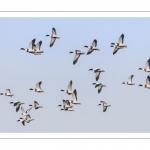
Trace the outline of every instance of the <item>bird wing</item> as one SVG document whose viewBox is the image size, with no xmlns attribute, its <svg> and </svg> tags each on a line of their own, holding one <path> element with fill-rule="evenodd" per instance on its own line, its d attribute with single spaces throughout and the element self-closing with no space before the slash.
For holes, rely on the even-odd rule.
<svg viewBox="0 0 150 150">
<path fill-rule="evenodd" d="M 6 93 L 8 94 L 12 94 L 11 93 L 10 89 L 6 89 Z"/>
<path fill-rule="evenodd" d="M 68 90 L 72 91 L 72 79 L 68 85 Z"/>
<path fill-rule="evenodd" d="M 131 83 L 132 83 L 132 79 L 134 76 L 135 75 L 131 75 L 128 79 L 128 82 Z"/>
<path fill-rule="evenodd" d="M 146 68 L 149 69 L 150 69 L 150 58 L 146 63 Z"/>
<path fill-rule="evenodd" d="M 14 107 L 15 106 L 19 103 L 21 102 L 19 101 L 15 101 L 14 103 Z"/>
<path fill-rule="evenodd" d="M 81 53 L 81 51 L 79 50 L 75 50 L 76 53 Z"/>
<path fill-rule="evenodd" d="M 20 104 L 19 102 L 16 106 L 16 112 L 18 112 L 20 108 Z"/>
<path fill-rule="evenodd" d="M 90 48 L 87 53 L 87 55 L 93 52 L 93 49 Z"/>
<path fill-rule="evenodd" d="M 66 109 L 69 111 L 75 111 L 71 108 Z"/>
<path fill-rule="evenodd" d="M 54 28 L 52 28 L 52 34 L 55 35 L 56 35 L 56 29 Z"/>
<path fill-rule="evenodd" d="M 36 105 L 36 106 L 40 104 L 36 101 L 34 101 L 34 105 Z"/>
<path fill-rule="evenodd" d="M 66 105 L 66 100 L 63 100 L 63 104 Z"/>
<path fill-rule="evenodd" d="M 51 47 L 52 47 L 56 39 L 57 38 L 51 37 L 50 46 Z"/>
<path fill-rule="evenodd" d="M 150 85 L 150 76 L 147 76 L 146 80 L 146 84 L 149 85 Z"/>
<path fill-rule="evenodd" d="M 26 116 L 27 121 L 29 119 L 30 121 L 31 118 L 29 114 L 27 115 Z"/>
<path fill-rule="evenodd" d="M 30 108 L 27 110 L 26 111 L 27 114 L 32 108 L 33 107 Z"/>
<path fill-rule="evenodd" d="M 103 106 L 103 111 L 104 113 L 107 109 L 107 106 Z"/>
<path fill-rule="evenodd" d="M 42 43 L 42 41 L 39 41 L 36 45 L 36 50 L 40 50 Z"/>
<path fill-rule="evenodd" d="M 25 120 L 23 120 L 22 123 L 25 127 Z"/>
<path fill-rule="evenodd" d="M 123 44 L 124 40 L 124 34 L 122 34 L 119 38 L 118 42 L 119 44 Z"/>
<path fill-rule="evenodd" d="M 25 109 L 24 111 L 23 107 L 21 107 L 22 112 L 25 113 Z"/>
<path fill-rule="evenodd" d="M 29 47 L 27 48 L 32 49 L 34 49 L 32 48 L 36 45 L 34 44 L 36 40 L 35 38 L 29 43 Z"/>
<path fill-rule="evenodd" d="M 117 51 L 120 49 L 118 48 L 117 47 L 117 46 L 114 47 L 113 56 L 116 52 L 117 54 Z"/>
<path fill-rule="evenodd" d="M 73 64 L 77 64 L 76 63 L 78 60 L 80 56 L 80 54 L 75 54 L 73 62 Z"/>
<path fill-rule="evenodd" d="M 100 93 L 102 89 L 102 88 L 101 84 L 98 88 L 98 93 Z"/>
<path fill-rule="evenodd" d="M 77 93 L 76 88 L 73 92 L 72 97 L 73 100 L 77 101 Z"/>
<path fill-rule="evenodd" d="M 99 86 L 99 85 L 103 85 L 101 83 L 100 84 L 96 84 L 95 87 L 95 88 Z"/>
<path fill-rule="evenodd" d="M 97 40 L 95 38 L 94 41 L 92 43 L 92 47 L 96 47 L 97 45 Z"/>
<path fill-rule="evenodd" d="M 41 81 L 37 83 L 36 86 L 37 89 L 41 89 L 41 85 L 42 81 Z"/>
<path fill-rule="evenodd" d="M 66 103 L 69 107 L 70 105 L 70 104 L 69 100 L 66 100 Z"/>
<path fill-rule="evenodd" d="M 98 72 L 100 69 L 96 68 L 94 69 L 94 73 Z"/>
<path fill-rule="evenodd" d="M 101 72 L 95 72 L 96 81 L 98 81 L 100 73 Z"/>
<path fill-rule="evenodd" d="M 108 104 L 104 101 L 100 101 L 101 103 L 106 104 Z"/>
</svg>

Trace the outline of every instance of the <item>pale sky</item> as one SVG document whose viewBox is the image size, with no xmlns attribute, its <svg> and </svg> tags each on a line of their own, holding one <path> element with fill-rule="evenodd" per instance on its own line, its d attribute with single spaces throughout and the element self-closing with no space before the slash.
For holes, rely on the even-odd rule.
<svg viewBox="0 0 150 150">
<path fill-rule="evenodd" d="M 146 83 L 146 77 L 150 74 L 137 69 L 145 67 L 145 63 L 150 57 L 149 47 L 150 31 L 150 18 L 0 18 L 1 46 L 1 53 L 0 57 L 1 63 L 0 93 L 5 91 L 9 87 L 14 97 L 12 98 L 4 96 L 0 96 L 1 112 L 1 125 L 0 132 L 17 133 L 21 132 L 30 133 L 39 132 L 52 133 L 97 133 L 146 132 L 150 132 L 150 108 L 150 98 L 149 96 L 150 90 L 137 85 Z M 26 103 L 22 105 L 25 110 L 29 108 L 29 105 L 36 101 L 44 107 L 37 110 L 32 109 L 29 113 L 35 120 L 24 126 L 17 121 L 21 116 L 21 109 L 17 114 L 14 106 L 8 103 L 12 101 L 20 101 Z M 60 91 L 62 89 L 66 89 L 71 79 L 74 82 L 72 88 L 77 90 L 78 101 L 82 103 L 79 106 L 73 105 L 74 112 L 60 111 L 59 104 L 62 104 L 62 99 L 67 99 L 71 100 L 72 96 Z M 89 55 L 82 55 L 74 66 L 72 63 L 75 55 L 68 52 L 78 49 L 87 54 L 88 49 L 83 47 L 86 45 L 90 46 L 94 39 L 97 39 L 97 46 L 101 51 L 95 51 Z M 36 56 L 20 50 L 21 47 L 27 48 L 30 41 L 36 37 L 36 43 L 42 40 L 42 44 L 41 48 L 44 52 L 42 55 Z M 87 71 L 91 68 L 99 68 L 106 71 L 100 75 L 99 82 L 106 85 L 98 95 L 97 89 L 92 84 L 95 80 L 95 74 L 91 71 Z M 124 43 L 128 48 L 120 50 L 113 56 L 113 48 L 109 46 L 111 42 L 117 42 L 122 33 L 124 33 Z M 50 49 L 50 38 L 44 35 L 51 33 L 52 27 L 55 27 L 58 36 L 60 37 Z M 37 93 L 29 90 L 29 88 L 34 88 L 38 81 L 43 81 L 41 86 L 45 93 Z M 133 74 L 134 86 L 123 85 L 122 82 L 126 82 L 128 77 Z M 102 101 L 104 101 L 111 105 L 104 113 L 102 106 L 96 106 Z"/>
</svg>

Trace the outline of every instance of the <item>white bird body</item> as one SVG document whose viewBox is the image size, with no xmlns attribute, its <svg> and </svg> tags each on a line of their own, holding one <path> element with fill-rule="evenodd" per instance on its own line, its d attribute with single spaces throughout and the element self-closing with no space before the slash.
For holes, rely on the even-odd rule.
<svg viewBox="0 0 150 150">
<path fill-rule="evenodd" d="M 72 109 L 73 105 L 72 107 L 64 109 L 66 110 L 64 111 L 75 111 Z"/>
</svg>

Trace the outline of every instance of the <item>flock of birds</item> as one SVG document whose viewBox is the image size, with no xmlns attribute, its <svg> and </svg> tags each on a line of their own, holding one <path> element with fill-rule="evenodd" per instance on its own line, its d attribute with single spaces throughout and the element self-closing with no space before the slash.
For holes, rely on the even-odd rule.
<svg viewBox="0 0 150 150">
<path fill-rule="evenodd" d="M 62 108 L 59 110 L 70 111 L 74 111 L 73 107 L 71 104 L 79 105 L 81 104 L 77 99 L 77 91 L 76 89 L 72 90 L 72 84 L 73 84 L 72 80 L 71 80 L 68 85 L 67 89 L 66 90 L 62 89 L 61 91 L 62 91 L 68 94 L 68 95 L 72 95 L 72 99 L 70 100 L 62 100 L 62 104 L 58 105 L 58 106 Z M 34 100 L 34 104 L 30 105 L 32 104 L 28 105 L 31 106 L 28 110 L 25 111 L 21 105 L 25 104 L 19 101 L 14 101 L 16 102 L 10 102 L 10 104 L 13 104 L 16 108 L 16 112 L 18 112 L 21 106 L 22 115 L 26 117 L 22 118 L 19 118 L 17 121 L 22 123 L 25 127 L 25 122 L 28 123 L 34 120 L 34 119 L 30 117 L 29 111 L 34 107 L 36 111 L 36 109 L 43 108 L 43 106 L 40 106 L 38 102 Z M 30 53 L 36 55 L 40 55 L 45 52 L 41 50 L 42 41 L 39 41 L 36 45 L 35 43 L 36 39 L 34 38 L 29 44 L 28 48 L 22 48 L 19 50 L 24 50 L 28 53 Z M 114 47 L 113 55 L 117 53 L 119 49 L 127 48 L 127 45 L 124 44 L 124 34 L 121 34 L 117 43 L 111 43 L 111 46 L 109 47 Z M 94 51 L 98 51 L 101 49 L 97 48 L 97 41 L 95 38 L 90 46 L 83 46 L 88 49 L 87 55 L 91 54 Z M 59 35 L 58 37 L 55 28 L 52 28 L 52 33 L 49 35 L 45 35 L 48 36 L 51 38 L 50 45 L 50 47 L 52 47 L 57 39 L 60 39 Z M 73 62 L 73 64 L 74 66 L 77 62 L 80 56 L 80 55 L 84 55 L 86 53 L 79 51 L 81 50 L 75 50 L 68 53 L 73 53 L 75 54 Z M 101 73 L 106 71 L 97 68 L 93 68 L 95 69 L 89 69 L 89 71 L 94 71 L 95 75 L 95 80 L 98 81 Z M 31 88 L 28 90 L 32 90 L 39 93 L 44 92 L 41 87 L 42 81 L 41 81 L 37 83 L 35 88 Z M 95 84 L 95 88 L 98 88 L 98 94 L 101 92 L 103 87 L 105 87 L 107 86 L 101 83 L 93 83 L 94 86 Z M 97 105 L 100 106 L 100 104 L 103 108 L 103 112 L 104 112 L 108 109 L 106 108 L 112 106 L 108 104 L 104 101 L 100 101 L 101 103 Z M 142 70 L 146 72 L 150 72 L 150 58 L 146 63 L 146 67 L 144 68 L 139 68 L 139 70 Z M 139 86 L 143 86 L 146 88 L 150 88 L 150 76 L 147 76 L 146 80 L 146 84 L 139 84 Z M 126 82 L 122 82 L 122 84 L 133 85 L 135 85 L 136 84 L 132 82 L 132 77 L 133 79 L 134 75 L 131 75 L 128 79 L 128 81 Z M 3 95 L 11 97 L 14 96 L 11 92 L 10 89 L 5 89 L 7 90 L 3 93 L 0 93 L 0 95 Z"/>
</svg>

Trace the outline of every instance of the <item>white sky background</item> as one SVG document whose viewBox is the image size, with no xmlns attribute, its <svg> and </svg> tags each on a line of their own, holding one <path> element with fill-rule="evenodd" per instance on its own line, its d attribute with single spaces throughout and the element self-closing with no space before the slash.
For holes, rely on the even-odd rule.
<svg viewBox="0 0 150 150">
<path fill-rule="evenodd" d="M 1 18 L 1 34 L 3 41 L 1 45 L 1 49 L 5 49 L 1 56 L 1 82 L 0 89 L 2 93 L 6 88 L 10 88 L 12 92 L 15 96 L 13 98 L 1 96 L 1 103 L 5 118 L 2 123 L 1 132 L 79 132 L 77 133 L 86 132 L 105 132 L 109 133 L 128 132 L 149 132 L 150 121 L 146 115 L 150 113 L 149 106 L 150 101 L 148 96 L 149 90 L 142 87 L 136 86 L 139 84 L 145 84 L 148 73 L 138 70 L 139 67 L 145 67 L 146 61 L 150 58 L 148 46 L 150 34 L 149 31 L 150 22 L 149 18 Z M 24 108 L 27 109 L 29 104 L 33 103 L 34 99 L 45 108 L 30 111 L 30 114 L 35 120 L 23 127 L 21 123 L 15 121 L 20 118 L 21 110 L 17 114 L 14 107 L 8 103 L 17 100 L 25 102 Z M 62 89 L 66 89 L 70 80 L 73 80 L 73 89 L 77 88 L 78 101 L 81 102 L 81 106 L 74 106 L 74 112 L 67 112 L 61 111 L 57 105 L 62 103 L 62 99 L 70 99 L 73 97 L 59 91 Z M 69 52 L 78 49 L 87 53 L 87 49 L 82 46 L 91 44 L 94 39 L 97 39 L 100 51 L 95 51 L 89 55 L 84 55 L 80 57 L 76 65 L 72 65 L 74 54 L 69 54 Z M 36 56 L 19 50 L 22 47 L 26 48 L 28 44 L 34 38 L 36 38 L 36 43 L 42 39 L 42 45 L 41 49 L 45 52 L 40 56 Z M 95 80 L 95 73 L 87 71 L 90 68 L 98 68 L 106 70 L 100 76 L 99 82 L 107 85 L 99 95 L 92 84 Z M 125 36 L 124 43 L 127 44 L 127 48 L 119 51 L 114 55 L 112 55 L 114 49 L 109 47 L 111 42 L 117 42 L 119 37 L 123 32 Z M 60 36 L 60 40 L 57 40 L 52 48 L 49 47 L 50 39 L 44 35 L 50 34 L 52 27 L 55 27 L 58 35 Z M 42 89 L 46 92 L 42 93 L 36 93 L 27 89 L 35 86 L 38 81 L 42 81 Z M 100 100 L 105 101 L 112 106 L 103 114 L 102 107 L 97 106 Z M 134 73 L 133 81 L 136 85 L 132 86 L 122 85 L 122 81 L 127 81 L 128 77 Z M 8 127 L 11 121 L 11 127 L 7 128 Z"/>
<path fill-rule="evenodd" d="M 19 3 L 18 1 L 14 1 L 11 4 L 12 1 L 2 1 L 1 10 L 28 10 L 26 9 L 33 10 L 44 10 L 46 6 L 48 9 L 48 10 L 53 8 L 55 7 L 49 7 L 49 5 L 45 5 L 45 3 L 39 1 L 37 2 L 36 0 L 36 7 L 32 7 L 32 3 L 34 6 L 35 4 L 35 2 L 34 1 L 30 2 L 31 5 L 28 5 L 27 1 L 25 2 L 21 2 L 21 4 L 19 7 Z M 147 148 L 148 144 L 148 141 L 145 140 L 137 142 L 132 140 L 128 141 L 122 140 L 117 141 L 119 140 L 110 140 L 105 142 L 105 139 L 104 142 L 101 142 L 101 148 L 103 149 L 107 149 L 111 148 L 105 145 L 108 143 L 108 141 L 112 149 L 115 148 L 126 148 L 130 149 L 136 146 L 137 149 L 142 147 Z M 10 101 L 11 100 L 13 100 L 21 98 L 23 101 L 23 95 L 22 97 L 20 92 L 20 98 L 18 93 L 17 95 L 14 89 L 12 89 L 12 93 L 16 94 L 15 95 L 15 97 L 11 99 L 7 99 L 3 97 L 2 100 L 6 99 L 5 104 L 5 109 L 3 108 L 2 107 L 3 111 L 9 108 L 10 109 L 8 110 L 12 112 L 7 112 L 7 117 L 10 119 L 6 120 L 10 123 L 7 126 L 7 128 L 10 128 L 6 131 L 10 132 L 9 129 L 11 130 L 15 128 L 13 126 L 11 129 L 12 122 L 21 115 L 19 114 L 15 114 L 15 110 L 8 104 Z M 116 1 L 108 1 L 104 1 L 99 4 L 96 0 L 95 2 L 95 6 L 93 7 L 91 7 L 91 3 L 89 3 L 87 2 L 82 9 L 83 10 L 92 10 L 97 7 L 101 10 L 120 10 L 120 7 L 118 7 L 118 2 Z M 145 3 L 140 3 L 140 1 L 136 1 L 136 7 L 132 7 L 135 6 L 135 5 L 134 1 L 124 1 L 126 2 L 122 4 L 121 10 L 148 10 L 149 8 L 148 1 L 143 2 Z M 137 111 L 142 111 L 142 109 L 144 114 L 144 111 L 148 111 L 146 108 L 147 107 L 148 109 L 148 98 L 149 97 L 145 98 L 146 93 L 148 93 L 148 90 L 145 89 L 145 90 L 139 87 L 136 87 L 136 93 L 139 88 L 138 93 L 140 96 L 139 90 L 141 93 L 141 99 L 139 96 L 139 98 L 141 101 L 139 106 L 138 108 L 140 109 L 135 108 L 135 116 L 136 114 L 138 119 L 139 116 L 137 114 Z M 134 82 L 135 80 L 135 83 L 145 83 L 145 81 L 147 74 L 143 73 L 145 72 L 140 72 L 136 70 L 138 68 L 133 67 L 134 65 L 130 68 L 134 68 L 136 71 L 132 72 L 136 75 L 133 79 Z M 80 7 L 74 7 L 77 5 L 70 5 L 70 7 L 65 8 L 65 3 L 62 2 L 61 5 L 54 5 L 59 2 L 55 1 L 52 1 L 51 3 L 53 6 L 57 6 L 58 10 L 62 10 L 60 9 L 63 8 L 66 10 L 69 9 L 73 10 L 72 9 L 76 10 Z M 148 58 L 148 54 L 147 56 L 145 52 L 145 54 L 144 55 L 141 49 L 141 54 L 142 54 L 138 64 L 140 64 L 135 66 L 142 67 L 144 67 L 146 62 Z M 122 16 L 138 16 L 136 17 L 142 16 L 140 17 L 149 16 L 148 13 L 122 13 Z M 90 147 L 87 143 L 87 141 L 83 141 L 82 139 L 82 142 L 79 142 L 78 145 L 80 145 L 80 146 L 74 145 L 74 148 L 79 148 L 81 145 L 85 147 L 87 148 L 85 149 L 90 149 Z M 97 90 L 92 88 L 91 82 L 88 81 L 90 84 L 87 85 L 94 91 L 94 95 L 96 94 L 97 99 L 96 97 L 95 103 L 99 102 L 98 98 L 101 98 L 102 95 L 101 96 L 97 94 Z M 60 147 L 58 145 L 57 143 L 59 142 L 61 146 L 64 142 L 65 141 L 59 140 L 56 141 L 51 143 L 51 147 L 53 145 L 56 147 L 52 147 L 56 149 Z M 33 97 L 38 93 L 31 93 L 33 92 L 26 90 L 33 85 L 34 87 L 36 80 L 35 82 L 31 81 L 34 83 L 29 82 L 30 84 L 30 86 L 28 86 L 25 88 L 27 93 L 29 94 L 30 93 Z M 8 139 L 7 142 L 1 141 L 2 144 L 3 142 L 4 148 L 11 148 L 12 150 L 12 146 L 8 146 Z M 128 76 L 128 71 L 120 81 L 119 79 L 119 83 L 125 80 L 127 80 Z M 33 144 L 33 140 L 27 143 L 32 143 L 30 148 L 33 146 L 40 149 L 43 148 L 38 145 Z M 90 79 L 93 83 L 94 77 L 94 73 L 90 72 L 88 73 L 87 71 L 87 74 L 90 74 Z M 1 86 L 1 90 L 3 91 L 7 86 L 8 84 L 6 83 L 11 83 L 10 79 L 5 83 L 5 87 Z M 94 14 L 96 15 L 92 15 L 95 13 L 87 13 L 89 17 L 90 16 L 92 17 L 97 15 L 101 16 L 101 14 L 99 13 Z M 99 143 L 99 141 L 90 140 L 90 143 L 92 143 L 98 147 L 97 143 Z M 112 54 L 112 50 L 109 46 L 109 43 L 113 41 L 109 41 L 107 42 L 110 55 Z M 97 54 L 102 55 L 99 53 L 102 53 L 102 47 L 100 43 L 101 41 L 98 40 L 98 45 L 101 49 L 101 51 Z M 1 13 L 0 15 L 3 16 L 11 16 L 14 14 L 10 13 L 8 14 Z M 124 101 L 128 107 L 130 107 L 129 102 L 131 102 L 131 100 L 129 99 L 125 101 Z M 102 15 L 112 17 L 113 15 L 112 13 L 106 13 Z M 118 83 L 119 87 L 128 89 L 129 87 L 130 86 L 119 85 Z M 118 40 L 118 36 L 121 34 L 119 32 L 118 35 L 114 36 L 113 37 L 114 40 Z M 23 40 L 24 45 L 23 43 L 24 46 L 28 45 L 28 44 L 31 39 L 27 40 L 26 38 L 27 42 L 24 42 Z M 46 16 L 51 16 L 52 13 L 42 13 Z M 44 47 L 45 43 L 47 40 L 47 44 L 49 40 L 47 39 L 45 42 L 45 40 L 41 40 L 44 42 L 42 46 L 43 49 Z M 21 143 L 24 144 L 26 144 L 25 143 L 24 139 L 23 141 L 20 140 L 19 144 L 21 147 Z M 148 122 L 148 112 L 147 113 L 145 112 L 145 119 L 147 116 L 147 121 L 145 122 Z M 120 13 L 114 13 L 114 15 L 118 16 L 122 17 Z M 105 95 L 105 99 L 106 98 L 106 94 L 103 92 L 107 90 L 108 89 L 103 89 L 102 94 Z M 24 13 L 24 15 L 22 12 L 23 16 L 28 16 L 30 17 L 32 13 L 31 13 L 28 15 Z M 40 110 L 35 112 L 35 115 L 37 113 L 41 114 L 42 110 Z M 31 55 L 27 55 L 24 53 L 20 55 L 32 57 Z M 77 87 L 77 85 L 73 80 L 73 87 Z M 44 80 L 41 81 L 43 81 L 42 88 L 45 89 Z M 61 36 L 60 31 L 60 30 L 56 28 L 59 35 Z M 110 115 L 110 110 L 112 111 L 112 108 L 114 111 L 115 110 L 112 106 L 111 109 L 110 109 L 108 109 Z M 103 114 L 102 111 L 103 110 L 99 108 L 99 113 Z M 74 142 L 74 141 L 67 143 L 71 146 Z M 125 35 L 125 42 L 128 45 L 126 37 L 126 32 Z M 66 84 L 68 84 L 68 81 L 67 81 L 63 84 L 66 88 Z M 72 62 L 73 56 L 72 54 L 72 59 L 70 58 L 71 56 L 67 56 L 69 57 L 68 60 L 70 59 Z M 50 28 L 54 25 L 50 25 L 49 30 L 50 33 L 51 31 L 51 29 Z M 42 100 L 41 100 L 38 102 L 42 105 L 43 104 Z M 37 12 L 38 16 L 42 16 L 42 14 Z M 44 49 L 45 52 L 42 56 L 46 55 L 46 49 Z M 119 52 L 116 54 L 123 55 L 121 51 L 120 51 L 120 54 Z M 85 16 L 81 12 L 79 16 Z M 44 36 L 42 37 L 45 39 L 45 34 L 47 34 L 47 32 L 43 34 Z M 102 76 L 101 76 L 104 82 L 104 77 L 106 78 L 106 76 Z M 40 143 L 48 145 L 48 143 L 44 142 Z M 6 64 L 6 63 L 2 65 L 3 69 Z M 66 93 L 58 94 L 63 96 Z M 80 57 L 78 64 L 82 60 Z M 46 92 L 40 97 L 44 98 L 44 95 Z M 136 105 L 140 103 L 137 101 L 135 101 L 139 103 L 133 103 Z M 128 111 L 125 112 L 129 114 L 128 116 L 131 115 Z M 16 13 L 21 17 L 22 17 L 21 14 Z M 83 50 L 85 49 L 82 47 L 83 51 L 86 51 L 87 49 Z M 22 91 L 25 95 L 25 91 L 23 89 Z M 141 122 L 139 118 L 139 124 L 144 121 L 142 121 Z M 56 41 L 55 45 L 57 45 L 58 41 Z M 90 42 L 88 42 L 81 45 L 87 44 Z M 10 57 L 7 53 L 7 57 L 11 58 Z M 79 92 L 78 88 L 77 89 L 77 90 L 79 96 Z M 94 56 L 96 56 L 96 52 L 94 53 Z M 144 110 L 142 107 L 146 106 L 145 108 Z M 130 69 L 128 68 L 129 73 L 130 73 Z M 18 91 L 18 88 L 16 88 L 16 91 Z M 79 109 L 77 106 L 75 109 Z M 22 147 L 23 150 L 26 147 Z M 125 52 L 123 53 L 130 54 L 126 52 Z M 105 74 L 101 74 L 104 75 L 107 73 L 105 71 Z M 77 16 L 78 16 L 76 12 L 75 14 Z M 129 47 L 127 49 L 129 52 Z M 2 79 L 2 80 L 4 85 L 4 81 Z M 135 96 L 137 94 L 134 94 L 134 98 Z M 4 115 L 4 113 L 2 117 L 6 116 Z M 77 0 L 76 3 L 79 3 Z M 16 52 L 19 53 L 20 53 L 20 51 Z M 131 88 L 133 89 L 134 88 L 135 90 L 135 87 Z M 143 96 L 144 98 L 144 103 L 143 100 Z M 65 13 L 67 16 L 68 14 L 67 12 L 67 14 Z M 141 47 L 144 49 L 142 45 Z M 16 50 L 19 50 L 20 46 L 19 48 Z M 28 80 L 26 79 L 24 78 L 24 80 Z M 24 94 L 24 98 L 26 97 Z M 31 101 L 33 100 L 29 100 L 27 101 Z M 107 102 L 111 102 L 109 101 L 107 100 Z M 95 107 L 97 110 L 96 106 L 95 104 Z M 124 108 L 128 108 L 126 107 L 124 106 Z M 22 127 L 21 125 L 20 123 L 20 127 Z M 148 132 L 150 131 L 146 131 L 144 132 Z M 61 12 L 60 17 L 62 14 Z M 148 53 L 148 50 L 144 50 L 147 51 Z M 115 55 L 118 57 L 120 56 Z M 87 58 L 88 56 L 83 59 Z M 139 77 L 135 77 L 138 76 L 139 74 Z M 61 98 L 60 100 L 57 101 L 61 101 Z M 17 71 L 16 75 L 18 73 Z M 19 78 L 18 78 L 19 80 L 21 79 Z M 13 87 L 14 86 L 10 87 L 13 88 Z M 22 90 L 20 89 L 19 89 L 20 91 Z M 81 96 L 80 99 L 82 99 Z M 80 102 L 83 103 L 83 101 Z M 102 119 L 101 122 L 103 122 Z M 143 128 L 143 127 L 144 126 L 140 127 Z M 133 131 L 132 129 L 131 133 Z M 63 147 L 60 148 L 63 149 Z M 80 3 L 81 5 L 81 0 Z M 9 3 L 10 5 L 7 4 Z M 3 6 L 8 6 L 6 7 Z M 91 44 L 91 39 L 90 41 Z M 7 42 L 8 43 L 11 41 Z M 139 56 L 140 58 L 140 53 Z M 3 60 L 5 57 L 2 59 Z M 19 64 L 18 67 L 19 69 Z M 133 106 L 132 109 L 134 108 Z M 32 113 L 34 112 L 33 110 Z M 35 117 L 34 118 L 37 120 Z M 27 124 L 30 125 L 32 124 Z M 20 129 L 22 128 L 17 128 Z M 91 56 L 92 57 L 92 53 Z M 144 90 L 144 94 L 143 92 Z M 13 118 L 12 116 L 13 114 Z"/>
</svg>

